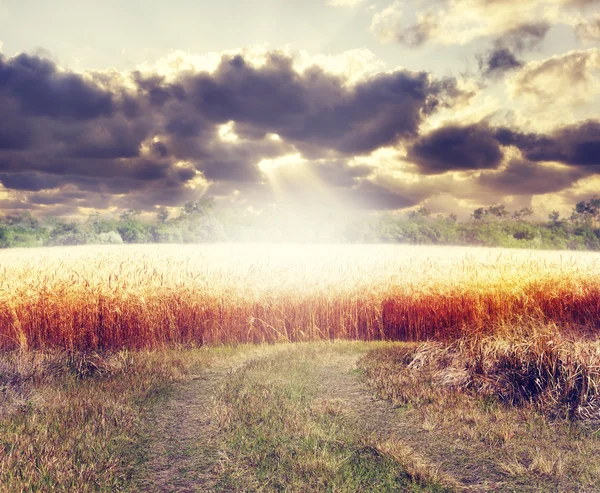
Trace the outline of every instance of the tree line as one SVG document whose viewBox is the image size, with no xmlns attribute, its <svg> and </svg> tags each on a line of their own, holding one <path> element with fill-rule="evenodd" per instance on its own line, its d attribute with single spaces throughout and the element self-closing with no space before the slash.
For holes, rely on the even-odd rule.
<svg viewBox="0 0 600 493">
<path fill-rule="evenodd" d="M 150 219 L 139 211 L 128 209 L 115 216 L 92 214 L 81 220 L 69 220 L 57 217 L 35 217 L 28 213 L 0 217 L 0 248 L 65 245 L 143 243 L 196 243 L 252 240 L 257 241 L 339 241 L 353 243 L 399 243 L 419 245 L 473 245 L 480 246 L 545 249 L 600 250 L 600 197 L 576 203 L 569 217 L 561 217 L 557 211 L 552 212 L 546 220 L 535 219 L 531 207 L 511 212 L 503 203 L 475 209 L 468 219 L 459 220 L 456 215 L 433 214 L 424 206 L 407 214 L 389 213 L 357 217 L 348 221 L 331 238 L 316 229 L 316 221 L 303 223 L 291 238 L 289 230 L 269 216 L 245 211 L 220 210 L 208 199 L 187 203 L 172 217 L 166 209 L 159 209 Z"/>
</svg>

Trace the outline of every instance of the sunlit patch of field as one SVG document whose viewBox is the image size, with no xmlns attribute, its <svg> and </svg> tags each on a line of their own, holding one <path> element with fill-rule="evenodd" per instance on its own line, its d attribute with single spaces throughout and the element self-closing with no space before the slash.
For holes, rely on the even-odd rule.
<svg viewBox="0 0 600 493">
<path fill-rule="evenodd" d="M 55 346 L 70 349 L 150 348 L 181 344 L 190 345 L 229 343 L 321 340 L 339 338 L 369 340 L 399 340 L 454 339 L 462 335 L 491 334 L 510 326 L 528 326 L 534 323 L 554 323 L 560 328 L 590 333 L 600 326 L 600 255 L 593 253 L 555 252 L 449 247 L 423 247 L 388 245 L 161 245 L 82 247 L 7 250 L 0 252 L 0 348 L 43 348 Z"/>
</svg>

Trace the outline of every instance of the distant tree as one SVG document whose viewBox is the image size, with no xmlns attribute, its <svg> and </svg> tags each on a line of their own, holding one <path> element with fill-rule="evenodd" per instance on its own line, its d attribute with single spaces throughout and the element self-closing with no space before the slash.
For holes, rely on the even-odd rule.
<svg viewBox="0 0 600 493">
<path fill-rule="evenodd" d="M 432 213 L 427 207 L 423 206 L 420 207 L 420 208 L 415 211 L 411 211 L 408 215 L 408 217 L 412 220 L 417 220 L 422 218 L 426 218 L 430 217 Z"/>
<path fill-rule="evenodd" d="M 515 211 L 512 216 L 512 218 L 518 221 L 522 221 L 527 217 L 529 217 L 533 215 L 533 209 L 529 207 L 525 207 L 517 211 Z"/>
<path fill-rule="evenodd" d="M 486 216 L 486 209 L 485 209 L 482 207 L 481 207 L 474 210 L 471 216 L 476 220 L 483 220 Z"/>
<path fill-rule="evenodd" d="M 186 203 L 182 209 L 182 216 L 195 214 L 198 215 L 205 215 L 213 210 L 214 204 L 213 200 L 209 198 L 203 198 L 195 202 L 190 202 Z"/>
<path fill-rule="evenodd" d="M 502 219 L 508 217 L 510 213 L 509 212 L 504 204 L 492 204 L 487 210 L 487 214 L 493 217 L 494 217 Z"/>
<path fill-rule="evenodd" d="M 149 227 L 138 221 L 128 221 L 124 222 L 120 222 L 117 227 L 117 231 L 122 239 L 126 243 L 146 243 L 149 238 Z"/>
<path fill-rule="evenodd" d="M 137 209 L 127 209 L 120 213 L 119 219 L 121 222 L 125 222 L 130 221 L 135 218 L 141 214 L 141 211 Z"/>
<path fill-rule="evenodd" d="M 0 248 L 8 248 L 14 246 L 14 234 L 10 226 L 6 225 L 0 225 Z"/>
<path fill-rule="evenodd" d="M 572 217 L 578 222 L 584 223 L 590 226 L 597 227 L 600 214 L 600 197 L 594 197 L 587 202 L 582 201 L 576 204 Z"/>
<path fill-rule="evenodd" d="M 165 207 L 162 207 L 157 210 L 156 215 L 157 220 L 159 224 L 165 224 L 168 220 L 169 216 L 169 212 L 168 211 Z"/>
<path fill-rule="evenodd" d="M 119 233 L 115 231 L 110 231 L 108 232 L 103 232 L 98 235 L 97 242 L 101 244 L 123 244 L 123 240 Z"/>
</svg>

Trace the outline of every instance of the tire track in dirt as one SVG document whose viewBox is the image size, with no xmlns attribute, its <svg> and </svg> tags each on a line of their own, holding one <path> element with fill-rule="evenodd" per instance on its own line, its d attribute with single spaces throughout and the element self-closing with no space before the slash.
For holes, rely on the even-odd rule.
<svg viewBox="0 0 600 493">
<path fill-rule="evenodd" d="M 338 351 L 332 346 L 325 357 L 313 358 L 311 372 L 315 375 L 321 392 L 319 398 L 338 403 L 342 416 L 366 443 L 385 454 L 398 459 L 390 450 L 402 450 L 400 461 L 404 467 L 408 461 L 432 473 L 428 479 L 436 479 L 452 489 L 471 492 L 513 491 L 515 484 L 508 485 L 510 479 L 495 463 L 491 455 L 487 459 L 484 444 L 468 445 L 455 442 L 436 430 L 427 429 L 416 413 L 404 412 L 393 407 L 389 402 L 377 398 L 356 369 L 356 364 L 362 353 Z M 149 459 L 145 465 L 138 491 L 175 493 L 212 492 L 220 480 L 220 461 L 225 455 L 219 448 L 219 429 L 214 409 L 218 392 L 224 380 L 238 366 L 222 364 L 202 371 L 177 387 L 172 397 L 155 409 L 148 426 L 151 436 L 148 453 Z M 251 350 L 242 357 L 244 365 L 258 358 L 265 358 L 264 352 Z M 285 357 L 295 350 L 288 346 L 284 351 L 276 350 L 266 357 L 272 358 Z M 540 491 L 541 485 L 519 485 L 519 491 Z M 473 454 L 473 447 L 478 447 L 477 453 Z M 472 457 L 479 457 L 476 463 Z"/>
<path fill-rule="evenodd" d="M 507 478 L 506 474 L 497 467 L 491 459 L 484 462 L 474 463 L 472 449 L 453 442 L 433 430 L 426 430 L 418 417 L 396 409 L 388 402 L 375 397 L 375 391 L 369 388 L 363 378 L 356 371 L 359 356 L 341 354 L 330 359 L 327 363 L 317 370 L 322 384 L 323 397 L 333 401 L 338 401 L 346 412 L 346 416 L 367 442 L 384 453 L 391 449 L 402 450 L 404 458 L 409 462 L 418 463 L 420 468 L 429 470 L 433 476 L 452 489 L 473 492 L 503 491 L 503 485 Z M 521 491 L 533 491 L 525 486 Z"/>
<path fill-rule="evenodd" d="M 147 427 L 151 435 L 147 452 L 148 459 L 143 468 L 143 479 L 138 482 L 139 491 L 151 493 L 175 493 L 212 492 L 218 480 L 219 456 L 217 442 L 219 431 L 213 411 L 215 395 L 221 383 L 227 376 L 228 368 L 209 368 L 196 375 L 191 375 L 187 381 L 176 388 L 173 395 L 154 410 Z"/>
</svg>

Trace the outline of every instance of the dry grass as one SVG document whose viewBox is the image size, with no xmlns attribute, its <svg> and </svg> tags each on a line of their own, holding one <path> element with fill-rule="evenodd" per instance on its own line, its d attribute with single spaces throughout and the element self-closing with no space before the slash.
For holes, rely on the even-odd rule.
<svg viewBox="0 0 600 493">
<path fill-rule="evenodd" d="M 177 246 L 81 247 L 0 252 L 0 348 L 41 349 L 54 347 L 89 351 L 128 348 L 156 348 L 175 344 L 196 345 L 228 343 L 323 340 L 340 338 L 366 340 L 400 340 L 451 339 L 466 334 L 493 333 L 502 327 L 537 321 L 592 333 L 600 324 L 600 265 L 595 254 L 451 248 L 410 248 L 398 246 L 251 246 L 245 245 Z"/>
<path fill-rule="evenodd" d="M 387 396 L 400 403 L 405 403 L 415 399 L 414 385 L 418 381 L 426 381 L 435 388 L 459 390 L 483 398 L 490 398 L 507 405 L 518 406 L 532 406 L 544 415 L 557 418 L 600 420 L 600 341 L 569 339 L 554 326 L 540 328 L 532 327 L 524 334 L 506 333 L 492 336 L 461 339 L 448 345 L 441 342 L 430 342 L 372 353 L 364 362 L 371 372 L 390 372 L 390 378 L 370 374 L 375 380 L 391 389 L 381 389 Z"/>
<path fill-rule="evenodd" d="M 600 418 L 600 346 L 593 341 L 600 324 L 600 266 L 598 255 L 450 248 L 409 248 L 394 246 L 214 246 L 183 246 L 88 247 L 0 251 L 0 484 L 12 491 L 116 491 L 128 484 L 134 464 L 124 458 L 135 445 L 142 405 L 182 375 L 187 365 L 174 351 L 131 351 L 237 343 L 282 342 L 337 339 L 431 341 L 373 353 L 362 361 L 369 378 L 384 396 L 407 408 L 431 445 L 446 443 L 446 455 L 462 442 L 481 463 L 493 462 L 499 472 L 491 484 L 500 486 L 502 473 L 515 491 L 534 481 L 542 487 L 570 491 L 598 491 L 600 467 L 586 459 L 600 454 L 596 429 L 585 424 Z M 272 433 L 259 418 L 268 415 L 285 425 L 281 437 L 307 433 L 304 423 L 313 413 L 318 416 L 302 450 L 306 471 L 297 470 L 297 485 L 311 484 L 312 471 L 323 470 L 322 477 L 351 491 L 354 474 L 370 474 L 374 456 L 368 448 L 361 451 L 367 454 L 347 463 L 347 476 L 337 476 L 336 461 L 347 458 L 345 446 L 326 460 L 311 454 L 310 444 L 322 444 L 325 451 L 338 442 L 329 442 L 330 422 L 341 412 L 334 402 L 309 401 L 298 396 L 307 366 L 288 367 L 284 360 L 245 364 L 229 381 L 228 415 L 237 417 L 221 424 L 255 462 L 268 464 L 270 448 L 256 448 L 255 439 L 245 442 L 248 430 Z M 412 478 L 447 479 L 437 466 L 443 461 L 420 443 L 382 444 L 386 457 L 381 463 L 384 476 L 393 479 L 389 458 L 401 458 Z M 275 367 L 300 379 L 282 384 L 278 379 L 265 388 L 265 377 Z M 270 407 L 260 392 L 271 392 Z M 552 332 L 535 329 L 552 326 Z"/>
<path fill-rule="evenodd" d="M 470 467 L 479 468 L 478 477 L 495 477 L 493 491 L 599 491 L 600 469 L 596 461 L 589 459 L 600 454 L 599 426 L 600 346 L 598 342 L 570 339 L 552 327 L 530 329 L 529 334 L 516 333 L 461 340 L 448 344 L 433 342 L 405 345 L 371 351 L 359 362 L 369 381 L 383 398 L 388 399 L 401 409 L 405 420 L 423 434 L 418 442 L 407 441 L 417 454 L 427 455 L 429 464 L 439 464 L 448 461 L 448 456 L 468 452 Z M 406 443 L 400 442 L 396 446 L 401 452 Z"/>
<path fill-rule="evenodd" d="M 140 446 L 139 423 L 149 402 L 166 392 L 172 382 L 181 380 L 191 359 L 198 363 L 205 357 L 199 352 L 192 359 L 188 354 L 186 364 L 175 351 L 155 353 L 123 351 L 111 354 L 51 352 L 43 353 L 31 351 L 3 353 L 0 358 L 0 490 L 13 492 L 38 491 L 88 492 L 93 491 L 126 491 L 140 454 L 135 448 Z"/>
</svg>

